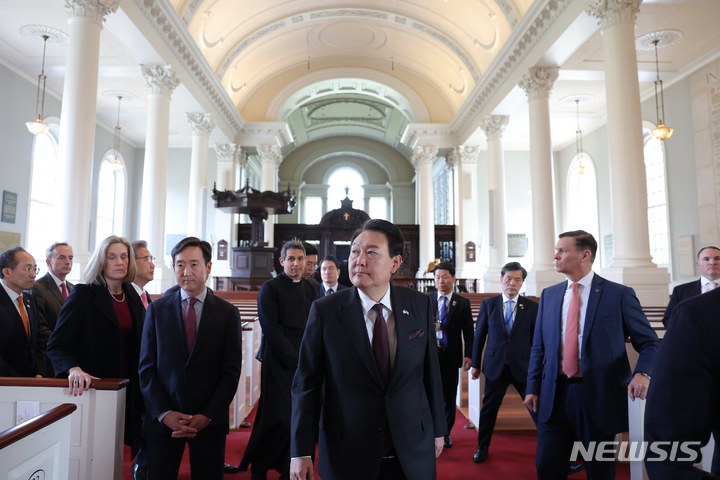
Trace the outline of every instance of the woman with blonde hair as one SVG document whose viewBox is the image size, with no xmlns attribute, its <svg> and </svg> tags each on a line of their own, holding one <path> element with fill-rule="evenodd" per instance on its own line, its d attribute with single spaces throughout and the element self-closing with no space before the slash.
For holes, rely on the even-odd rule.
<svg viewBox="0 0 720 480">
<path fill-rule="evenodd" d="M 131 245 L 126 238 L 111 236 L 103 241 L 94 252 L 84 272 L 85 284 L 76 284 L 59 313 L 56 327 L 48 343 L 47 352 L 57 376 L 67 376 L 71 396 L 81 395 L 90 388 L 93 381 L 103 378 L 126 378 L 131 381 L 127 393 L 125 424 L 125 444 L 131 445 L 134 457 L 140 446 L 141 419 L 144 405 L 139 387 L 138 364 L 144 316 L 143 303 L 131 284 L 136 274 L 136 265 Z"/>
</svg>

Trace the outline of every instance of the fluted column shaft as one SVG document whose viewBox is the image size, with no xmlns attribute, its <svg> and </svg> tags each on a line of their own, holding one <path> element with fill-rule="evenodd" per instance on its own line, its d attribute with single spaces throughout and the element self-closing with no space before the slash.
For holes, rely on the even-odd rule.
<svg viewBox="0 0 720 480">
<path fill-rule="evenodd" d="M 434 206 L 433 164 L 438 152 L 438 147 L 431 146 L 427 147 L 415 147 L 411 161 L 416 169 L 416 180 L 417 216 L 419 227 L 419 269 L 417 273 L 417 278 L 424 277 L 429 263 L 435 260 L 434 213 Z"/>
<path fill-rule="evenodd" d="M 188 199 L 187 235 L 206 239 L 205 217 L 207 209 L 206 198 L 202 194 L 207 187 L 207 169 L 209 136 L 215 125 L 210 114 L 187 114 L 186 117 L 192 133 L 192 142 L 190 172 Z"/>
</svg>

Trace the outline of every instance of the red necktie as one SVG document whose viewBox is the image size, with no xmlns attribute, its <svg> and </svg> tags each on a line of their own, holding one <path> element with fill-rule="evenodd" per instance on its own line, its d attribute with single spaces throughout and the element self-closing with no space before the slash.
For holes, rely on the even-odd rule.
<svg viewBox="0 0 720 480">
<path fill-rule="evenodd" d="M 192 350 L 195 339 L 197 326 L 196 321 L 196 313 L 193 306 L 197 301 L 197 299 L 193 297 L 188 297 L 187 300 L 188 304 L 185 313 L 184 323 L 186 336 L 186 341 L 188 357 L 192 351 Z"/>
<path fill-rule="evenodd" d="M 62 295 L 65 300 L 68 298 L 68 295 L 65 283 L 63 281 L 60 285 Z"/>
<path fill-rule="evenodd" d="M 143 291 L 143 292 L 141 295 L 141 299 L 145 309 L 147 310 L 148 307 L 147 292 Z"/>
<path fill-rule="evenodd" d="M 572 377 L 579 371 L 578 358 L 578 341 L 579 319 L 579 312 L 578 283 L 572 283 L 572 295 L 568 310 L 566 326 L 562 369 L 567 377 Z"/>
<path fill-rule="evenodd" d="M 376 363 L 383 385 L 387 388 L 389 381 L 390 371 L 389 345 L 387 327 L 383 314 L 383 308 L 382 304 L 375 304 L 373 309 L 376 313 L 376 319 L 374 325 L 372 346 Z"/>
</svg>

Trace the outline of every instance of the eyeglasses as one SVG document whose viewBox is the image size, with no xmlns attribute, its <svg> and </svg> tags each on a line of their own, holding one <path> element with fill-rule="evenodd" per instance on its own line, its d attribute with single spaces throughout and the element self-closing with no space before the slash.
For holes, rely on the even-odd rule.
<svg viewBox="0 0 720 480">
<path fill-rule="evenodd" d="M 148 263 L 153 263 L 155 259 L 155 257 L 148 255 L 149 256 L 141 257 L 136 257 L 136 260 L 142 260 Z"/>
<path fill-rule="evenodd" d="M 20 269 L 22 270 L 29 274 L 29 273 L 33 272 L 37 274 L 39 274 L 40 270 L 40 268 L 36 266 L 34 267 L 25 267 Z"/>
</svg>

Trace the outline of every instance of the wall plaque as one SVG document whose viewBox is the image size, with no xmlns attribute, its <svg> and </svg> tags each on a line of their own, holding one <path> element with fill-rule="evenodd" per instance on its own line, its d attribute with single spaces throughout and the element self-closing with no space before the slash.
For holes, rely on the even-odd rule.
<svg viewBox="0 0 720 480">
<path fill-rule="evenodd" d="M 17 197 L 17 193 L 3 191 L 3 203 L 1 221 L 14 224 L 16 219 Z"/>
<path fill-rule="evenodd" d="M 469 262 L 475 262 L 476 260 L 476 244 L 473 242 L 467 242 L 465 245 L 466 260 L 464 261 Z"/>
<path fill-rule="evenodd" d="M 228 242 L 224 240 L 220 240 L 217 244 L 217 259 L 220 260 L 227 260 L 228 258 Z"/>
</svg>

